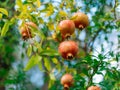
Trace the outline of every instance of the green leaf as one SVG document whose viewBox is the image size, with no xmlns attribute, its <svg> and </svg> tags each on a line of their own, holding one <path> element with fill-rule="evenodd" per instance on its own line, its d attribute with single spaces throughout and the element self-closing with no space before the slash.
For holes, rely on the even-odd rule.
<svg viewBox="0 0 120 90">
<path fill-rule="evenodd" d="M 54 24 L 50 22 L 48 22 L 47 25 L 49 29 L 50 30 L 54 30 L 55 28 L 54 29 Z"/>
<path fill-rule="evenodd" d="M 39 61 L 38 66 L 41 71 L 44 71 L 43 68 L 42 62 L 40 62 Z"/>
<path fill-rule="evenodd" d="M 36 47 L 36 48 L 38 52 L 39 53 L 42 49 L 42 47 L 41 46 L 43 41 L 42 40 L 39 42 L 34 41 L 34 46 L 32 47 Z"/>
<path fill-rule="evenodd" d="M 41 61 L 42 57 L 41 57 L 37 54 L 36 54 L 32 56 L 24 69 L 26 71 L 30 69 Z"/>
<path fill-rule="evenodd" d="M 50 71 L 51 70 L 51 66 L 50 61 L 48 58 L 44 58 L 44 64 L 47 70 Z"/>
<path fill-rule="evenodd" d="M 40 23 L 40 24 L 44 24 L 44 22 L 43 18 L 39 17 L 38 19 Z"/>
<path fill-rule="evenodd" d="M 52 15 L 53 15 L 54 11 L 54 7 L 50 2 L 46 8 L 46 15 L 44 15 L 48 17 Z"/>
<path fill-rule="evenodd" d="M 56 67 L 59 73 L 60 71 L 61 73 L 61 64 L 59 62 L 56 66 Z"/>
<path fill-rule="evenodd" d="M 6 9 L 2 8 L 0 8 L 0 12 L 6 15 L 7 17 L 8 15 L 8 11 Z"/>
<path fill-rule="evenodd" d="M 32 46 L 30 44 L 27 50 L 27 55 L 30 56 L 31 56 L 32 52 Z"/>
<path fill-rule="evenodd" d="M 104 76 L 105 75 L 101 72 L 99 71 L 95 74 L 100 74 Z"/>
<path fill-rule="evenodd" d="M 41 30 L 39 32 L 38 28 L 30 27 L 31 31 L 32 29 L 33 34 L 37 35 L 43 39 L 45 39 L 45 35 L 44 34 Z"/>
<path fill-rule="evenodd" d="M 48 88 L 51 88 L 54 84 L 55 81 L 54 80 L 50 80 L 49 83 Z"/>
<path fill-rule="evenodd" d="M 70 20 L 74 20 L 79 16 L 76 15 L 72 17 L 71 16 Z"/>
<path fill-rule="evenodd" d="M 77 74 L 76 69 L 72 68 L 68 68 L 68 66 L 66 69 L 67 73 L 71 73 L 72 71 L 73 74 Z"/>
<path fill-rule="evenodd" d="M 56 80 L 56 79 L 53 73 L 50 73 L 49 75 L 51 80 Z"/>
<path fill-rule="evenodd" d="M 101 60 L 105 59 L 105 55 L 104 57 L 101 53 L 100 55 L 99 53 L 98 58 Z"/>
<path fill-rule="evenodd" d="M 42 50 L 40 53 L 40 55 L 47 56 L 59 56 L 59 53 L 55 50 Z"/>
<path fill-rule="evenodd" d="M 23 10 L 23 7 L 22 0 L 16 0 L 16 5 L 20 8 L 18 9 Z"/>
<path fill-rule="evenodd" d="M 0 19 L 2 19 L 2 14 L 0 12 Z"/>
<path fill-rule="evenodd" d="M 65 11 L 61 10 L 60 12 L 59 10 L 59 15 L 63 17 L 66 17 L 67 15 L 67 13 Z"/>
<path fill-rule="evenodd" d="M 58 59 L 56 58 L 52 58 L 52 62 L 55 64 L 58 64 Z"/>
<path fill-rule="evenodd" d="M 37 7 L 40 7 L 41 5 L 41 4 L 40 0 L 37 0 Z"/>
<path fill-rule="evenodd" d="M 5 36 L 5 35 L 7 32 L 9 28 L 9 24 L 10 26 L 9 21 L 6 21 L 3 27 L 1 32 L 1 36 Z"/>
<path fill-rule="evenodd" d="M 11 17 L 10 24 L 10 25 L 14 24 L 16 19 L 13 17 L 12 19 Z"/>
<path fill-rule="evenodd" d="M 45 39 L 45 37 L 44 33 L 40 30 L 41 31 L 36 31 L 37 34 L 43 39 Z"/>
<path fill-rule="evenodd" d="M 37 50 L 38 50 L 36 46 L 33 46 L 33 52 L 37 52 Z"/>
</svg>

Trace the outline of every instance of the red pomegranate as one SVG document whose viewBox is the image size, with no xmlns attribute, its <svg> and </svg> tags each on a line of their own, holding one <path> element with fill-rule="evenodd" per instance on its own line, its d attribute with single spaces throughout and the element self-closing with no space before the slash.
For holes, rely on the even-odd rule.
<svg viewBox="0 0 120 90">
<path fill-rule="evenodd" d="M 28 38 L 32 38 L 32 36 L 30 31 L 31 30 L 26 27 L 28 26 L 23 26 L 25 27 L 21 27 L 20 34 L 21 32 L 22 38 L 23 40 L 27 40 Z"/>
<path fill-rule="evenodd" d="M 61 83 L 64 87 L 65 90 L 68 90 L 70 86 L 72 86 L 74 81 L 73 78 L 73 76 L 72 75 L 67 73 L 68 74 L 63 75 L 61 79 Z"/>
<path fill-rule="evenodd" d="M 90 88 L 89 86 L 87 90 L 101 90 L 101 88 L 97 86 L 90 86 Z"/>
<path fill-rule="evenodd" d="M 74 23 L 76 28 L 81 29 L 82 29 L 88 26 L 89 24 L 89 20 L 87 15 L 81 12 L 78 12 L 76 13 L 72 16 L 73 20 Z"/>
<path fill-rule="evenodd" d="M 35 23 L 31 22 L 27 22 L 21 27 L 20 32 L 22 36 L 23 40 L 28 40 L 26 39 L 32 38 L 31 29 L 32 28 L 36 28 L 37 30 L 37 27 Z"/>
<path fill-rule="evenodd" d="M 78 51 L 79 47 L 78 49 L 78 44 L 74 41 L 70 41 L 72 40 L 68 41 L 64 41 L 60 43 L 58 50 L 61 55 L 64 59 L 73 59 L 73 57 L 75 57 L 77 55 Z"/>
<path fill-rule="evenodd" d="M 58 28 L 59 26 L 59 29 L 61 33 L 61 34 L 65 36 L 65 38 L 69 37 L 73 34 L 75 30 L 75 26 L 73 21 L 71 20 L 64 20 L 60 22 Z"/>
</svg>

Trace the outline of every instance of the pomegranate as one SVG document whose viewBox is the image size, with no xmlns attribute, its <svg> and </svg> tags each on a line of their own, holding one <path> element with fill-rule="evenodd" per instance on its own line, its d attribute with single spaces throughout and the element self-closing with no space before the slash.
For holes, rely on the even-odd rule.
<svg viewBox="0 0 120 90">
<path fill-rule="evenodd" d="M 73 21 L 71 20 L 64 20 L 60 22 L 58 28 L 59 26 L 59 29 L 61 33 L 61 34 L 65 36 L 65 38 L 69 37 L 73 34 L 75 30 L 75 26 Z"/>
<path fill-rule="evenodd" d="M 37 29 L 37 27 L 35 23 L 31 22 L 27 22 L 21 27 L 20 32 L 22 36 L 23 40 L 28 40 L 26 39 L 32 38 L 31 30 L 31 26 L 32 27 Z"/>
<path fill-rule="evenodd" d="M 78 12 L 74 14 L 72 18 L 73 18 L 73 22 L 74 22 L 76 28 L 81 29 L 83 29 L 89 25 L 89 23 L 88 16 L 85 14 L 81 12 Z"/>
<path fill-rule="evenodd" d="M 68 41 L 65 41 L 61 42 L 58 48 L 58 50 L 61 55 L 64 59 L 73 59 L 73 57 L 75 57 L 77 55 L 78 51 L 78 44 L 74 41 L 70 41 L 72 40 Z"/>
<path fill-rule="evenodd" d="M 101 90 L 101 88 L 97 86 L 90 86 L 90 88 L 89 86 L 87 90 Z"/>
<path fill-rule="evenodd" d="M 30 30 L 31 29 L 26 28 L 26 26 L 23 27 L 22 26 L 20 32 L 22 36 L 23 41 L 24 40 L 27 40 L 28 38 L 32 38 L 32 36 Z"/>
<path fill-rule="evenodd" d="M 72 86 L 74 81 L 73 78 L 73 76 L 72 75 L 67 73 L 68 74 L 63 75 L 61 79 L 61 83 L 64 87 L 65 90 L 68 90 L 70 86 Z"/>
</svg>

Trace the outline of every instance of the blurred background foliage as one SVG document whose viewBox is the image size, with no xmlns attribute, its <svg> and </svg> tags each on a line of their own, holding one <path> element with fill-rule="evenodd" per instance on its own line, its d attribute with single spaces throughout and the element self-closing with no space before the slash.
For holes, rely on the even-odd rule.
<svg viewBox="0 0 120 90">
<path fill-rule="evenodd" d="M 102 90 L 120 90 L 120 52 L 120 27 L 119 29 L 120 23 L 120 0 L 0 0 L 0 31 L 1 35 L 0 40 L 0 90 L 58 90 L 62 90 L 63 86 L 60 83 L 60 79 L 63 74 L 67 73 L 71 73 L 74 77 L 74 85 L 69 90 L 86 90 L 86 88 L 92 85 L 96 85 L 100 86 Z M 72 36 L 72 40 L 74 40 L 79 43 L 79 57 L 71 61 L 64 60 L 58 53 L 58 48 L 59 42 L 57 42 L 52 38 L 52 34 L 58 31 L 58 27 L 57 26 L 61 20 L 67 19 L 71 19 L 71 17 L 74 13 L 80 11 L 88 15 L 90 21 L 90 25 L 82 31 L 76 30 L 75 34 Z M 34 30 L 31 32 L 37 35 L 33 38 L 25 41 L 21 38 L 20 31 L 20 27 L 22 27 L 27 20 L 27 22 L 32 21 L 38 26 L 38 30 Z"/>
</svg>

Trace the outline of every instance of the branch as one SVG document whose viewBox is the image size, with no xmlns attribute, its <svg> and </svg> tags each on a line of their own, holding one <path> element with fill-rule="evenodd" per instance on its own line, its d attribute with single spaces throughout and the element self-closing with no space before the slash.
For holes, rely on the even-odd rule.
<svg viewBox="0 0 120 90">
<path fill-rule="evenodd" d="M 101 27 L 96 33 L 89 43 L 88 42 L 88 46 L 90 46 L 90 50 L 91 52 L 93 50 L 93 46 L 96 39 L 101 30 Z M 91 44 L 92 45 L 90 45 L 90 44 Z"/>
<path fill-rule="evenodd" d="M 116 15 L 116 11 L 115 10 L 117 6 L 117 0 L 115 0 L 115 4 L 113 8 L 114 9 L 114 13 L 115 21 L 117 19 Z"/>
</svg>

